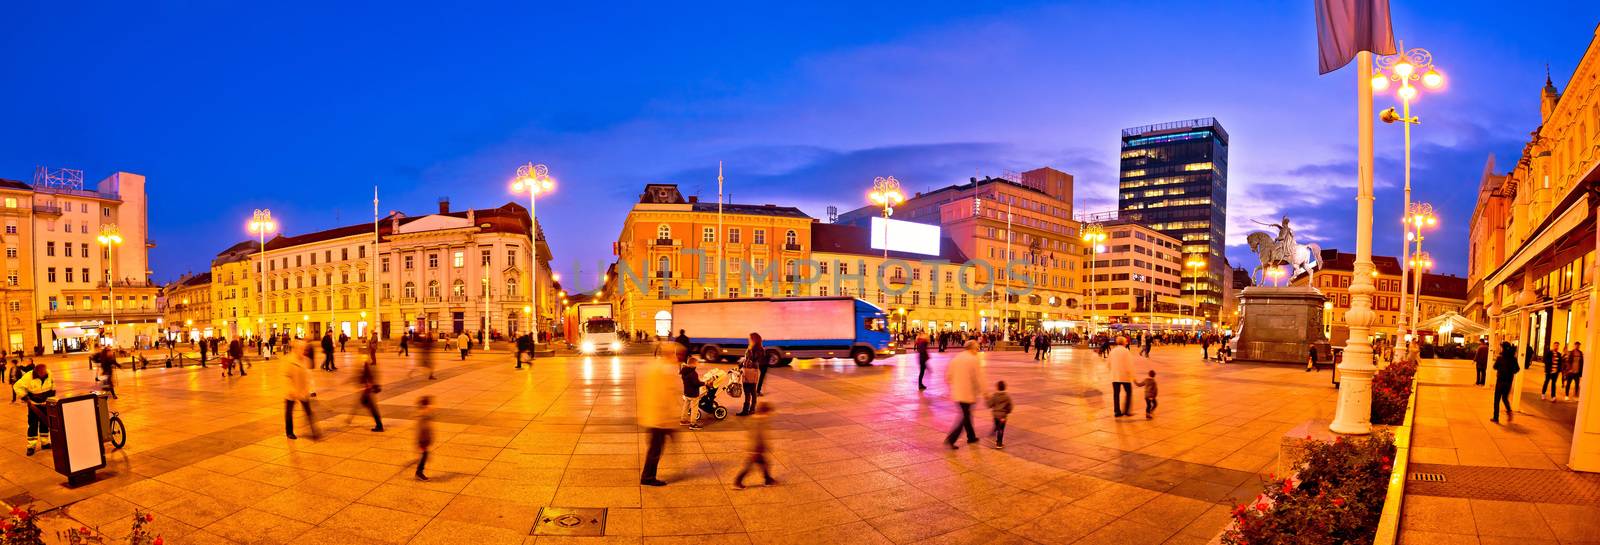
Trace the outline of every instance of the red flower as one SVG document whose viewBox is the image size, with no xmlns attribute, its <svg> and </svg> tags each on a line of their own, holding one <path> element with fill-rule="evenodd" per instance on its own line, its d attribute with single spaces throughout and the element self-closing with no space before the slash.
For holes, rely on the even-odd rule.
<svg viewBox="0 0 1600 545">
<path fill-rule="evenodd" d="M 1345 504 L 1345 500 L 1342 498 L 1334 498 L 1331 503 L 1336 506 L 1341 507 Z"/>
<path fill-rule="evenodd" d="M 1254 505 L 1256 511 L 1261 511 L 1263 512 L 1267 510 L 1268 506 L 1265 502 L 1261 502 Z"/>
<path fill-rule="evenodd" d="M 1390 464 L 1392 460 L 1389 456 L 1384 456 L 1380 458 L 1381 463 L 1386 464 Z"/>
<path fill-rule="evenodd" d="M 0 530 L 8 531 L 13 529 L 14 525 L 11 521 L 7 520 L 7 521 L 0 522 Z"/>
<path fill-rule="evenodd" d="M 164 539 L 159 536 L 154 539 L 153 544 L 154 545 L 164 545 Z"/>
<path fill-rule="evenodd" d="M 79 532 L 82 534 L 88 535 L 90 534 L 90 530 L 85 526 L 81 527 L 80 526 Z"/>
<path fill-rule="evenodd" d="M 145 521 L 148 522 L 153 522 L 154 516 L 153 518 L 153 514 L 146 514 L 145 517 Z"/>
<path fill-rule="evenodd" d="M 1288 479 L 1284 479 L 1282 487 L 1282 493 L 1286 495 L 1291 494 L 1294 488 L 1292 482 Z"/>
<path fill-rule="evenodd" d="M 1380 467 L 1381 471 L 1385 472 L 1389 472 L 1392 470 L 1392 466 L 1388 464 L 1385 464 Z"/>
</svg>

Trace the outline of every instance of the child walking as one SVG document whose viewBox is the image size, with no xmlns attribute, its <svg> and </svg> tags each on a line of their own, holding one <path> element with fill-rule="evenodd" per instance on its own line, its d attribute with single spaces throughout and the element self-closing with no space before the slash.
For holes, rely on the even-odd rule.
<svg viewBox="0 0 1600 545">
<path fill-rule="evenodd" d="M 1158 389 L 1157 391 L 1156 372 L 1153 370 L 1149 370 L 1147 379 L 1134 381 L 1136 385 L 1140 386 L 1144 389 L 1146 405 L 1146 418 L 1149 419 L 1153 418 L 1153 413 L 1157 405 L 1157 401 Z"/>
<path fill-rule="evenodd" d="M 766 455 L 768 449 L 767 440 L 770 418 L 773 411 L 773 405 L 769 402 L 759 402 L 755 409 L 749 434 L 750 447 L 750 454 L 745 464 L 734 480 L 734 487 L 739 490 L 744 488 L 743 480 L 753 467 L 759 465 L 763 476 L 765 485 L 770 486 L 778 483 L 771 475 Z"/>
<path fill-rule="evenodd" d="M 420 451 L 420 458 L 417 465 L 415 476 L 418 480 L 425 481 L 430 480 L 425 474 L 425 467 L 429 454 L 429 450 L 433 441 L 431 396 L 420 396 L 417 402 L 418 410 L 416 415 L 417 429 L 417 445 Z"/>
<path fill-rule="evenodd" d="M 1013 409 L 1013 403 L 1009 395 L 1006 391 L 1006 382 L 998 381 L 996 387 L 997 391 L 991 394 L 986 401 L 986 405 L 991 411 L 994 423 L 995 449 L 1003 449 L 1003 440 L 1006 423 L 1009 414 Z"/>
</svg>

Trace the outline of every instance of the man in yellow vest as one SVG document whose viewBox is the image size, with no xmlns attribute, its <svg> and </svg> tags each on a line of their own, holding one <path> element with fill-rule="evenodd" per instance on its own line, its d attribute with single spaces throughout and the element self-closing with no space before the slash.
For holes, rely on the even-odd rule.
<svg viewBox="0 0 1600 545">
<path fill-rule="evenodd" d="M 26 453 L 31 457 L 40 447 L 50 449 L 49 427 L 45 416 L 43 404 L 56 395 L 52 378 L 45 364 L 39 363 L 34 366 L 33 370 L 23 374 L 13 386 L 14 392 L 26 402 L 28 414 L 28 444 Z"/>
</svg>

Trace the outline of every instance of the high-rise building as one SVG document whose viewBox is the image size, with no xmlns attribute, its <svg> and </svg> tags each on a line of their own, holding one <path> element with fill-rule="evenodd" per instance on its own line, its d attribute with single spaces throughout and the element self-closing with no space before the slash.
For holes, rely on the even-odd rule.
<svg viewBox="0 0 1600 545">
<path fill-rule="evenodd" d="M 1202 311 L 1214 322 L 1223 300 L 1223 281 L 1227 266 L 1225 262 L 1225 228 L 1227 184 L 1228 134 L 1215 118 L 1200 118 L 1130 128 L 1122 130 L 1119 217 L 1137 222 L 1180 240 L 1185 254 L 1184 292 L 1198 292 Z M 1204 263 L 1201 267 L 1188 267 L 1189 262 Z"/>
<path fill-rule="evenodd" d="M 60 353 L 90 349 L 97 338 L 113 338 L 119 347 L 148 342 L 157 336 L 161 312 L 156 303 L 161 287 L 149 281 L 148 251 L 155 243 L 148 239 L 145 176 L 118 171 L 92 186 L 85 185 L 80 171 L 61 170 L 73 175 L 47 176 L 33 186 L 32 252 L 37 337 L 44 353 Z"/>
</svg>

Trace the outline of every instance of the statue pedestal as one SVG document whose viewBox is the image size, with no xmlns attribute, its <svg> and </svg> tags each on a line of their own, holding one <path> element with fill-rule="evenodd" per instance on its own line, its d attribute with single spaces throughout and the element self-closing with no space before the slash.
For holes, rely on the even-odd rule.
<svg viewBox="0 0 1600 545">
<path fill-rule="evenodd" d="M 1323 318 L 1325 297 L 1318 291 L 1308 286 L 1286 287 L 1270 287 L 1252 286 L 1240 292 L 1241 325 L 1235 359 L 1242 362 L 1261 363 L 1282 363 L 1300 365 L 1306 364 L 1312 342 L 1323 338 Z"/>
</svg>

